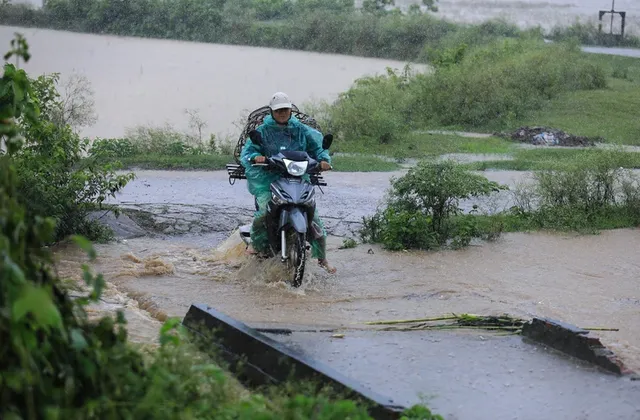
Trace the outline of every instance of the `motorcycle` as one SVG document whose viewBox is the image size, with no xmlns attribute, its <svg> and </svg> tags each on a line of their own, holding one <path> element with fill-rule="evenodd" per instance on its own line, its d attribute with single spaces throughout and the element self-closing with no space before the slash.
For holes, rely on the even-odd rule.
<svg viewBox="0 0 640 420">
<path fill-rule="evenodd" d="M 267 204 L 265 220 L 268 238 L 270 255 L 266 256 L 272 258 L 280 256 L 282 263 L 286 264 L 287 270 L 291 276 L 291 285 L 296 288 L 301 286 L 304 274 L 306 261 L 306 251 L 310 248 L 307 244 L 311 234 L 317 238 L 322 237 L 322 230 L 312 221 L 316 210 L 315 195 L 315 186 L 326 185 L 320 175 L 321 167 L 319 162 L 312 158 L 305 151 L 292 151 L 282 150 L 277 154 L 266 158 L 265 163 L 253 163 L 252 166 L 261 166 L 270 171 L 275 171 L 281 174 L 280 178 L 270 184 L 272 198 Z M 239 228 L 241 237 L 245 244 L 249 246 L 251 242 L 251 225 L 246 225 Z M 254 144 L 261 145 L 262 141 L 261 133 L 253 129 L 248 135 Z M 324 136 L 322 146 L 324 150 L 328 150 L 332 143 L 333 137 L 330 133 Z M 309 174 L 309 181 L 302 177 Z"/>
</svg>

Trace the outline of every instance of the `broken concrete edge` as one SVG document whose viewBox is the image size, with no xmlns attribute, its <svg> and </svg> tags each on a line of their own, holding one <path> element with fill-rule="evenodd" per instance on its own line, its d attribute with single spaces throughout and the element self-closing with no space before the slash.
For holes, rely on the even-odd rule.
<svg viewBox="0 0 640 420">
<path fill-rule="evenodd" d="M 601 343 L 600 339 L 590 334 L 590 332 L 573 325 L 560 321 L 547 318 L 534 318 L 523 325 L 522 332 L 523 336 L 535 342 L 540 343 L 581 360 L 591 363 L 616 374 L 628 376 L 635 380 L 639 378 L 637 373 L 627 368 L 621 360 L 610 350 Z"/>
<path fill-rule="evenodd" d="M 293 350 L 247 326 L 243 323 L 219 312 L 207 305 L 192 304 L 183 320 L 182 325 L 193 333 L 203 336 L 202 328 L 211 335 L 212 341 L 207 344 L 218 348 L 222 357 L 230 364 L 229 368 L 245 386 L 252 387 L 282 383 L 292 380 L 312 380 L 323 386 L 329 386 L 346 398 L 358 400 L 368 406 L 369 413 L 374 419 L 389 420 L 399 419 L 406 407 L 394 404 L 393 400 L 379 395 L 321 363 Z"/>
</svg>

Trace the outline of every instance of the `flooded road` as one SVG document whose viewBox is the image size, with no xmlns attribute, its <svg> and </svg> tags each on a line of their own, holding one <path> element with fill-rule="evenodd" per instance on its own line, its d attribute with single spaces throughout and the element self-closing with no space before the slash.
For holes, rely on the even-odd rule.
<svg viewBox="0 0 640 420">
<path fill-rule="evenodd" d="M 500 419 L 537 420 L 544 418 L 559 420 L 635 420 L 640 417 L 640 382 L 632 382 L 598 371 L 589 365 L 571 360 L 555 352 L 523 342 L 521 338 L 472 333 L 445 333 L 437 331 L 389 332 L 349 331 L 343 339 L 331 338 L 331 334 L 295 332 L 290 336 L 269 335 L 309 358 L 326 363 L 343 374 L 407 407 L 422 401 L 434 412 L 449 420 L 495 420 Z"/>
<path fill-rule="evenodd" d="M 525 317 L 536 315 L 552 317 L 583 327 L 621 328 L 619 332 L 597 333 L 633 367 L 640 369 L 640 263 L 637 258 L 640 236 L 637 230 L 629 229 L 603 232 L 599 235 L 587 236 L 535 233 L 506 234 L 499 240 L 459 251 L 390 253 L 376 246 L 361 245 L 354 249 L 339 249 L 343 239 L 333 236 L 329 242 L 329 254 L 339 273 L 331 277 L 312 263 L 302 290 L 290 290 L 282 281 L 279 265 L 261 264 L 245 258 L 237 236 L 232 236 L 220 252 L 216 247 L 239 224 L 250 219 L 252 202 L 243 182 L 229 187 L 222 172 L 183 172 L 141 171 L 137 180 L 125 188 L 117 202 L 154 210 L 162 216 L 188 219 L 194 215 L 211 224 L 202 235 L 144 237 L 98 247 L 100 256 L 95 268 L 123 290 L 146 295 L 156 311 L 181 318 L 192 303 L 206 303 L 231 316 L 251 324 L 292 324 L 360 328 L 365 321 L 430 317 L 447 313 L 508 314 Z M 328 186 L 319 201 L 321 215 L 334 235 L 355 233 L 360 217 L 374 212 L 378 199 L 383 198 L 391 173 L 327 173 Z M 513 172 L 487 172 L 488 177 L 511 185 L 524 175 Z M 81 253 L 64 251 L 66 261 L 82 259 Z M 184 204 L 200 209 L 201 213 L 185 209 Z"/>
</svg>

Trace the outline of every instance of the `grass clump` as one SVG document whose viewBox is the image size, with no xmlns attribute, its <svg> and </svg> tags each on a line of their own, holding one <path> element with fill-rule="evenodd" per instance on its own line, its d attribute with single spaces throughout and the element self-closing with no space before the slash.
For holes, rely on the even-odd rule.
<svg viewBox="0 0 640 420">
<path fill-rule="evenodd" d="M 352 249 L 357 247 L 357 241 L 352 238 L 348 238 L 344 239 L 342 244 L 339 249 Z"/>
</svg>

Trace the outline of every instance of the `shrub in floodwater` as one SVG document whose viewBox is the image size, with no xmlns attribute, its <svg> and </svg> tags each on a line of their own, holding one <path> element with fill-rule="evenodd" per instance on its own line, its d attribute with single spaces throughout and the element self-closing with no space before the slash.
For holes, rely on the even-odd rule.
<svg viewBox="0 0 640 420">
<path fill-rule="evenodd" d="M 520 189 L 518 204 L 514 211 L 523 217 L 529 219 L 534 227 L 577 230 L 590 229 L 601 227 L 617 227 L 633 225 L 640 223 L 640 180 L 634 171 L 622 169 L 625 159 L 632 159 L 628 153 L 611 150 L 580 154 L 573 162 L 556 170 L 546 170 L 537 172 L 533 177 L 533 182 Z"/>
<path fill-rule="evenodd" d="M 409 249 L 431 249 L 439 247 L 450 241 L 455 248 L 468 245 L 471 239 L 488 235 L 495 236 L 495 232 L 485 232 L 472 216 L 463 215 L 459 205 L 460 200 L 489 195 L 494 192 L 506 189 L 506 187 L 465 170 L 459 165 L 451 161 L 437 162 L 422 161 L 401 178 L 393 179 L 385 208 L 369 218 L 365 217 L 361 235 L 364 241 L 383 243 L 385 247 L 392 250 Z"/>
</svg>

